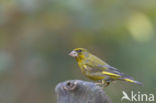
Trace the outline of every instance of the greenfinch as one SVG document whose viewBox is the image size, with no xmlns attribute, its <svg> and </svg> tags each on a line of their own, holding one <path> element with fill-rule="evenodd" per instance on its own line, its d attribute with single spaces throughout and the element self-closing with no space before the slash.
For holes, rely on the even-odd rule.
<svg viewBox="0 0 156 103">
<path fill-rule="evenodd" d="M 82 73 L 87 77 L 92 80 L 97 82 L 97 83 L 105 85 L 103 86 L 108 86 L 111 82 L 116 80 L 120 80 L 132 83 L 136 83 L 137 84 L 142 85 L 142 83 L 134 80 L 133 78 L 121 72 L 117 69 L 111 66 L 99 58 L 87 51 L 86 49 L 82 48 L 77 48 L 73 50 L 68 54 L 71 56 L 75 58 L 79 66 Z"/>
</svg>

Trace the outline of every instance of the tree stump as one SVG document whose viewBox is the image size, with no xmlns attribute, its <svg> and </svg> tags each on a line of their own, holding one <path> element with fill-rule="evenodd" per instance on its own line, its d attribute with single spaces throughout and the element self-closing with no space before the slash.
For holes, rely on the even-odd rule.
<svg viewBox="0 0 156 103">
<path fill-rule="evenodd" d="M 94 83 L 90 82 L 83 81 L 81 80 L 71 80 L 63 82 L 62 82 L 57 85 L 55 89 L 55 90 L 57 97 L 57 103 L 112 103 L 111 101 L 105 93 L 103 89 L 99 86 Z"/>
</svg>

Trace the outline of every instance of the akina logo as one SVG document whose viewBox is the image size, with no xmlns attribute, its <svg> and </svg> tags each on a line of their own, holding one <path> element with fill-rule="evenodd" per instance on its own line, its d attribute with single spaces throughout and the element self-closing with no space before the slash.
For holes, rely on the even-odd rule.
<svg viewBox="0 0 156 103">
<path fill-rule="evenodd" d="M 140 91 L 136 92 L 132 91 L 131 92 L 129 95 L 124 91 L 122 91 L 123 97 L 122 95 L 121 101 L 128 100 L 128 101 L 137 102 L 154 102 L 155 100 L 155 98 L 154 94 L 150 93 L 151 94 L 141 93 Z"/>
</svg>

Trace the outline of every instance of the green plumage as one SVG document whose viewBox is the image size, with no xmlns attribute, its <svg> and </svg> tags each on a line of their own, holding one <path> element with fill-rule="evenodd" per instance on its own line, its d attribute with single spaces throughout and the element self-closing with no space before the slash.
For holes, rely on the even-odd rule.
<svg viewBox="0 0 156 103">
<path fill-rule="evenodd" d="M 75 57 L 77 61 L 82 73 L 86 76 L 92 80 L 99 82 L 105 82 L 106 85 L 109 85 L 109 83 L 115 80 L 121 80 L 133 83 L 140 84 L 141 84 L 140 82 L 136 81 L 131 77 L 123 73 L 122 73 L 117 69 L 109 65 L 105 62 L 99 58 L 94 55 L 90 53 L 85 49 L 81 48 L 77 48 L 73 50 L 70 54 L 71 56 Z"/>
</svg>

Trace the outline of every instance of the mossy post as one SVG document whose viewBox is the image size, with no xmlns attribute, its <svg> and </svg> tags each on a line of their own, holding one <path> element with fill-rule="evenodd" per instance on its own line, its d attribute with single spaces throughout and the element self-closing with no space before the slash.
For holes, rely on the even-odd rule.
<svg viewBox="0 0 156 103">
<path fill-rule="evenodd" d="M 112 103 L 111 101 L 105 93 L 103 89 L 99 86 L 94 83 L 90 82 L 88 82 L 80 80 L 67 80 L 69 81 L 62 82 L 57 85 L 55 89 L 55 90 L 57 97 L 57 103 Z"/>
</svg>

